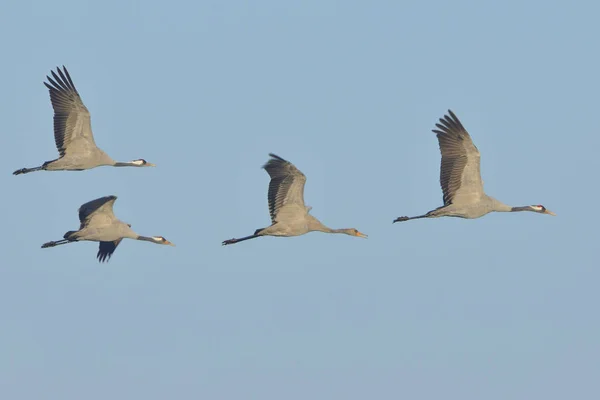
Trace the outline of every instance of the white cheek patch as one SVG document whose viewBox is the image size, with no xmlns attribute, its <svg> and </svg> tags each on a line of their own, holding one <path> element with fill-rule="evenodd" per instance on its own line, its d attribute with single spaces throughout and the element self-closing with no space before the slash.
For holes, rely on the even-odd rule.
<svg viewBox="0 0 600 400">
<path fill-rule="evenodd" d="M 538 211 L 541 211 L 543 208 L 539 206 L 532 206 L 532 208 Z"/>
<path fill-rule="evenodd" d="M 143 165 L 144 163 L 144 161 L 140 160 L 135 160 L 131 162 L 137 165 Z"/>
<path fill-rule="evenodd" d="M 164 239 L 161 237 L 153 237 L 155 236 L 151 237 L 156 241 L 161 241 Z"/>
</svg>

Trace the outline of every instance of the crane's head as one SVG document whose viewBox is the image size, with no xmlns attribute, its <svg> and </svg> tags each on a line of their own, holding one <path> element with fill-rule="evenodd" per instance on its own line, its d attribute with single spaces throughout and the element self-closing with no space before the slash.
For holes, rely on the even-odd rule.
<svg viewBox="0 0 600 400">
<path fill-rule="evenodd" d="M 147 162 L 146 160 L 142 159 L 137 159 L 130 162 L 135 166 L 142 167 L 152 167 L 156 166 L 155 164 Z"/>
<path fill-rule="evenodd" d="M 556 214 L 548 210 L 542 205 L 532 205 L 528 207 L 530 207 L 532 211 L 539 213 L 553 215 L 551 216 L 556 216 Z"/>
<path fill-rule="evenodd" d="M 350 231 L 351 235 L 363 238 L 367 238 L 369 236 L 367 235 L 362 233 L 357 230 L 357 229 L 352 228 L 348 231 Z"/>
<path fill-rule="evenodd" d="M 175 245 L 163 237 L 161 236 L 152 236 L 151 238 L 155 243 L 165 245 L 175 246 Z"/>
</svg>

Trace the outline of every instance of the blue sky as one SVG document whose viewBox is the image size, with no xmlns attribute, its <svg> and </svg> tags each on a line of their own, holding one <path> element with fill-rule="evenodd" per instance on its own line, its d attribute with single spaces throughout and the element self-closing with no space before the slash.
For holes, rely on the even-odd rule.
<svg viewBox="0 0 600 400">
<path fill-rule="evenodd" d="M 600 134 L 597 125 L 600 59 L 597 51 L 599 6 L 593 2 L 410 2 L 272 1 L 91 1 L 2 2 L 0 15 L 3 135 L 0 161 L 3 217 L 0 292 L 0 395 L 12 399 L 200 398 L 215 399 L 532 399 L 599 398 L 600 343 L 597 207 Z M 477 220 L 437 219 L 391 224 L 397 216 L 420 214 L 441 205 L 438 144 L 431 128 L 450 107 L 462 120 L 482 154 L 482 173 L 487 193 L 510 205 L 542 204 L 558 214 L 556 218 L 533 213 L 493 214 Z M 57 156 L 52 135 L 52 112 L 44 80 L 52 68 L 65 64 L 91 114 L 97 144 L 118 161 L 146 158 L 158 168 L 103 168 L 82 172 L 39 172 L 17 177 L 10 174 L 18 168 L 36 166 Z M 370 239 L 315 233 L 296 238 L 262 238 L 222 248 L 221 240 L 243 236 L 270 224 L 266 199 L 268 176 L 261 168 L 271 151 L 291 161 L 307 176 L 305 198 L 315 216 L 332 228 L 358 228 Z M 40 245 L 78 227 L 77 208 L 84 202 L 110 193 L 118 196 L 114 212 L 142 235 L 163 235 L 178 247 L 124 241 L 108 264 L 97 264 L 93 242 L 40 250 Z"/>
</svg>

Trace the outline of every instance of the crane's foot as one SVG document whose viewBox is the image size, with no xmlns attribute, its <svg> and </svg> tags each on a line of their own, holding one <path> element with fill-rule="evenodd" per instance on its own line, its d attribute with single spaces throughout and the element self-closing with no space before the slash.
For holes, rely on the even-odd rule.
<svg viewBox="0 0 600 400">
<path fill-rule="evenodd" d="M 222 245 L 228 245 L 233 244 L 238 242 L 238 240 L 234 238 L 232 239 L 226 240 L 222 242 Z"/>
<path fill-rule="evenodd" d="M 51 241 L 46 243 L 45 243 L 40 247 L 42 248 L 46 248 L 53 247 L 57 245 L 57 242 Z"/>
<path fill-rule="evenodd" d="M 42 167 L 37 167 L 33 168 L 22 168 L 13 172 L 13 175 L 17 175 L 24 174 L 36 171 L 42 170 L 44 168 Z"/>
<path fill-rule="evenodd" d="M 403 217 L 399 217 L 394 220 L 393 223 L 398 222 L 403 222 L 409 220 L 410 218 L 406 216 L 401 216 Z"/>
<path fill-rule="evenodd" d="M 13 172 L 13 175 L 17 175 L 24 174 L 28 172 L 29 172 L 27 168 L 23 168 L 18 170 L 17 170 Z"/>
</svg>

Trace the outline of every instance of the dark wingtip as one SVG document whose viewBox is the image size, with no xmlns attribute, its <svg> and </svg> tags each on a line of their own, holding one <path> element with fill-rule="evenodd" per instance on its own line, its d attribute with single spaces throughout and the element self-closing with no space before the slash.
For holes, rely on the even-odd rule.
<svg viewBox="0 0 600 400">
<path fill-rule="evenodd" d="M 456 115 L 453 111 L 449 109 L 448 112 L 449 115 L 453 120 L 458 121 L 458 119 Z"/>
<path fill-rule="evenodd" d="M 99 263 L 108 262 L 111 256 L 110 254 L 109 254 L 98 252 L 97 257 Z"/>
<path fill-rule="evenodd" d="M 285 162 L 286 162 L 288 161 L 282 158 L 283 157 L 277 156 L 277 155 L 273 153 L 269 153 L 269 156 L 278 160 Z"/>
<path fill-rule="evenodd" d="M 269 153 L 270 158 L 271 157 L 262 167 L 264 169 L 265 169 L 270 165 L 272 165 L 272 163 L 280 162 L 283 163 L 288 163 L 290 162 L 286 160 L 281 157 L 276 155 L 273 153 Z"/>
</svg>

